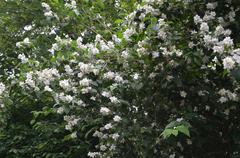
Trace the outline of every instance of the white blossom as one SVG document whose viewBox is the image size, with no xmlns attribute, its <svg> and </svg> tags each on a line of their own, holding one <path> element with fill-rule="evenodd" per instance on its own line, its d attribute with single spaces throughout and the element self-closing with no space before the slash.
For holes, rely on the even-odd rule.
<svg viewBox="0 0 240 158">
<path fill-rule="evenodd" d="M 111 129 L 112 128 L 112 124 L 110 123 L 107 124 L 103 127 L 107 130 Z"/>
<path fill-rule="evenodd" d="M 204 23 L 201 23 L 200 28 L 200 30 L 204 32 L 208 32 L 209 31 L 209 27 L 207 23 L 206 22 L 202 22 Z"/>
<path fill-rule="evenodd" d="M 128 58 L 129 54 L 127 50 L 126 50 L 122 52 L 121 56 L 124 58 Z"/>
<path fill-rule="evenodd" d="M 131 36 L 134 34 L 135 34 L 135 30 L 132 28 L 128 29 L 123 33 L 123 35 L 124 39 L 128 41 L 129 41 Z"/>
<path fill-rule="evenodd" d="M 229 70 L 233 69 L 233 68 L 235 64 L 235 61 L 231 58 L 233 57 L 227 57 L 223 59 L 223 63 L 224 69 L 228 69 Z"/>
<path fill-rule="evenodd" d="M 44 91 L 50 92 L 54 91 L 48 86 L 45 86 L 44 89 Z"/>
<path fill-rule="evenodd" d="M 195 25 L 196 24 L 198 24 L 202 22 L 202 20 L 200 16 L 199 15 L 195 15 L 194 18 Z"/>
<path fill-rule="evenodd" d="M 0 95 L 2 95 L 6 88 L 4 84 L 0 82 Z"/>
<path fill-rule="evenodd" d="M 83 86 L 89 86 L 91 82 L 91 80 L 87 78 L 85 78 L 80 81 L 79 82 L 80 85 Z"/>
<path fill-rule="evenodd" d="M 18 57 L 19 60 L 20 58 L 21 62 L 22 64 L 23 62 L 23 64 L 28 62 L 28 58 L 23 54 L 19 54 Z"/>
<path fill-rule="evenodd" d="M 119 116 L 117 115 L 116 116 L 115 115 L 113 119 L 115 122 L 119 122 L 123 119 Z"/>
<path fill-rule="evenodd" d="M 119 103 L 120 101 L 114 96 L 109 98 L 110 99 L 112 103 Z"/>
<path fill-rule="evenodd" d="M 23 44 L 28 45 L 31 43 L 28 37 L 23 40 Z"/>
<path fill-rule="evenodd" d="M 98 152 L 88 152 L 88 156 L 91 158 L 96 158 L 100 155 L 102 155 Z"/>
<path fill-rule="evenodd" d="M 112 136 L 112 137 L 115 141 L 121 136 L 117 133 L 114 133 Z"/>
<path fill-rule="evenodd" d="M 109 115 L 111 113 L 110 109 L 109 109 L 106 107 L 101 107 L 100 112 L 101 113 L 104 115 Z"/>
<path fill-rule="evenodd" d="M 222 42 L 222 44 L 229 47 L 233 45 L 233 40 L 229 37 L 228 37 L 224 38 L 224 40 Z"/>
<path fill-rule="evenodd" d="M 187 95 L 188 94 L 184 91 L 181 91 L 180 94 L 181 97 L 185 98 Z"/>
<path fill-rule="evenodd" d="M 63 80 L 59 81 L 60 88 L 61 87 L 64 89 L 69 89 L 70 87 L 70 85 L 69 80 Z"/>
</svg>

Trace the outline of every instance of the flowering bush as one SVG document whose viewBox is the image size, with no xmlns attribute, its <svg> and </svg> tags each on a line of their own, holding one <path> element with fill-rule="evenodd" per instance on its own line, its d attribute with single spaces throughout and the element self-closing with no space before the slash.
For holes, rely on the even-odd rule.
<svg viewBox="0 0 240 158">
<path fill-rule="evenodd" d="M 240 4 L 237 0 L 215 1 L 208 2 L 204 1 L 150 0 L 103 1 L 73 0 L 59 1 L 55 0 L 26 2 L 9 0 L 0 2 L 0 6 L 5 12 L 0 24 L 3 37 L 0 42 L 1 55 L 0 100 L 0 157 L 87 157 L 96 158 L 125 157 L 129 158 L 138 157 L 144 158 L 161 157 L 239 157 L 240 126 L 239 107 L 239 66 L 240 62 L 239 33 L 239 8 Z M 13 12 L 15 8 L 17 13 Z"/>
</svg>

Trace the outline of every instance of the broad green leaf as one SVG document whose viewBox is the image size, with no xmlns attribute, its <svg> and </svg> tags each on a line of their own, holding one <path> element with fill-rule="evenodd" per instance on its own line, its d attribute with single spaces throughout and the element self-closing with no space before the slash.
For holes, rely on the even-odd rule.
<svg viewBox="0 0 240 158">
<path fill-rule="evenodd" d="M 180 132 L 188 136 L 189 137 L 190 137 L 190 133 L 188 127 L 181 125 L 182 126 L 177 126 L 176 129 Z"/>
</svg>

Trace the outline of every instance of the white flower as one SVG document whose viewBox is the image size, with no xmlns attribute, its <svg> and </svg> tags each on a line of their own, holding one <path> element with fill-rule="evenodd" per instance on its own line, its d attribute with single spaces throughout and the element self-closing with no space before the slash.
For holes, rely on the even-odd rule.
<svg viewBox="0 0 240 158">
<path fill-rule="evenodd" d="M 112 138 L 116 141 L 119 137 L 120 135 L 118 133 L 114 133 L 112 136 Z"/>
<path fill-rule="evenodd" d="M 110 71 L 111 72 L 108 72 L 104 74 L 104 78 L 111 79 L 113 79 L 115 77 L 115 73 Z"/>
<path fill-rule="evenodd" d="M 20 58 L 21 62 L 22 64 L 23 62 L 23 64 L 28 62 L 28 58 L 23 54 L 19 54 L 18 57 L 19 60 Z"/>
<path fill-rule="evenodd" d="M 92 87 L 85 87 L 87 88 L 82 88 L 81 90 L 82 94 L 84 94 L 89 93 L 92 89 Z"/>
<path fill-rule="evenodd" d="M 56 96 L 60 97 L 58 98 L 64 102 L 70 103 L 71 101 L 72 103 L 73 97 L 70 95 L 66 95 L 65 97 L 64 93 L 60 93 L 60 94 Z"/>
<path fill-rule="evenodd" d="M 90 53 L 94 55 L 99 54 L 99 52 L 98 48 L 97 48 L 92 45 L 90 45 L 89 50 Z"/>
<path fill-rule="evenodd" d="M 224 28 L 220 25 L 216 27 L 215 34 L 218 36 L 224 33 Z"/>
<path fill-rule="evenodd" d="M 101 151 L 104 151 L 108 148 L 104 145 L 101 145 L 100 148 Z"/>
<path fill-rule="evenodd" d="M 32 78 L 32 73 L 31 72 L 26 74 L 26 78 L 25 83 L 30 86 L 30 87 L 35 88 L 35 82 Z"/>
<path fill-rule="evenodd" d="M 175 52 L 178 57 L 180 57 L 182 55 L 182 51 L 180 50 L 176 50 L 176 52 Z"/>
<path fill-rule="evenodd" d="M 43 7 L 47 10 L 51 10 L 50 6 L 46 3 L 44 2 L 41 4 L 42 6 Z"/>
<path fill-rule="evenodd" d="M 215 46 L 214 45 L 213 50 L 215 53 L 220 53 L 220 54 L 224 52 L 224 47 L 222 46 Z"/>
<path fill-rule="evenodd" d="M 78 65 L 78 66 L 80 69 L 82 73 L 86 74 L 90 73 L 93 69 L 93 65 L 89 64 L 87 64 L 80 62 Z"/>
<path fill-rule="evenodd" d="M 137 73 L 136 72 L 133 76 L 133 79 L 136 80 L 139 78 L 139 74 Z"/>
<path fill-rule="evenodd" d="M 235 17 L 236 15 L 235 11 L 231 10 L 233 11 L 229 12 L 229 16 L 228 14 L 229 18 L 229 19 L 232 23 L 232 21 L 235 21 Z"/>
<path fill-rule="evenodd" d="M 236 63 L 240 64 L 240 55 L 236 54 L 234 54 L 233 56 L 233 60 L 234 59 Z"/>
<path fill-rule="evenodd" d="M 116 75 L 114 79 L 115 81 L 119 83 L 123 81 L 123 79 L 120 75 Z"/>
<path fill-rule="evenodd" d="M 212 10 L 216 8 L 218 3 L 216 2 L 214 3 L 207 3 L 206 7 L 207 5 L 207 9 L 208 9 Z"/>
<path fill-rule="evenodd" d="M 53 91 L 49 86 L 45 86 L 44 89 L 44 91 L 52 92 Z"/>
<path fill-rule="evenodd" d="M 77 45 L 81 45 L 82 43 L 82 37 L 78 37 L 77 40 Z"/>
<path fill-rule="evenodd" d="M 174 157 L 176 156 L 174 152 L 173 154 L 169 155 L 169 158 L 176 158 Z"/>
<path fill-rule="evenodd" d="M 121 43 L 121 39 L 120 39 L 115 35 L 112 36 L 113 41 L 117 44 L 120 44 Z"/>
<path fill-rule="evenodd" d="M 123 119 L 119 116 L 117 115 L 116 116 L 115 115 L 113 119 L 115 122 L 119 122 Z"/>
<path fill-rule="evenodd" d="M 127 29 L 123 34 L 123 36 L 125 40 L 130 41 L 130 37 L 135 33 L 135 30 L 131 28 L 129 29 Z"/>
<path fill-rule="evenodd" d="M 216 15 L 216 13 L 212 11 L 213 12 L 208 12 L 204 15 L 203 20 L 206 21 L 214 20 Z"/>
<path fill-rule="evenodd" d="M 88 152 L 88 156 L 92 158 L 95 158 L 101 155 L 99 152 Z"/>
<path fill-rule="evenodd" d="M 72 132 L 74 133 L 71 133 L 70 137 L 74 139 L 75 138 L 77 138 L 77 132 Z"/>
<path fill-rule="evenodd" d="M 107 130 L 112 128 L 112 124 L 110 123 L 107 124 L 103 127 Z"/>
<path fill-rule="evenodd" d="M 54 29 L 52 29 L 49 34 L 51 35 L 55 35 L 56 34 L 56 30 Z"/>
<path fill-rule="evenodd" d="M 200 30 L 204 32 L 208 32 L 209 31 L 209 27 L 207 23 L 205 22 L 203 22 L 200 26 Z"/>
<path fill-rule="evenodd" d="M 72 74 L 73 72 L 73 71 L 69 65 L 65 65 L 64 68 L 66 73 L 68 74 Z"/>
<path fill-rule="evenodd" d="M 4 84 L 0 82 L 0 95 L 2 95 L 5 90 L 6 89 Z"/>
<path fill-rule="evenodd" d="M 63 107 L 59 107 L 58 109 L 57 107 L 57 112 L 58 114 L 62 114 L 64 112 L 64 108 Z"/>
<path fill-rule="evenodd" d="M 100 34 L 97 34 L 95 37 L 95 42 L 100 42 L 102 37 Z"/>
<path fill-rule="evenodd" d="M 73 97 L 70 95 L 66 95 L 65 97 L 65 101 L 69 103 L 73 100 Z"/>
<path fill-rule="evenodd" d="M 232 31 L 228 29 L 224 31 L 224 35 L 226 36 L 230 36 L 232 32 Z"/>
<path fill-rule="evenodd" d="M 227 90 L 223 88 L 224 89 L 219 90 L 218 93 L 219 94 L 222 96 L 226 94 L 227 92 Z"/>
<path fill-rule="evenodd" d="M 103 133 L 98 131 L 95 131 L 93 135 L 93 137 L 97 137 L 101 138 L 103 135 Z"/>
<path fill-rule="evenodd" d="M 108 41 L 107 44 L 110 49 L 114 49 L 115 47 L 114 43 L 112 41 Z"/>
<path fill-rule="evenodd" d="M 101 107 L 100 112 L 101 113 L 104 115 L 109 115 L 111 113 L 110 109 L 109 109 L 106 107 Z"/>
<path fill-rule="evenodd" d="M 127 50 L 126 50 L 122 52 L 121 56 L 124 58 L 128 58 L 129 54 Z"/>
<path fill-rule="evenodd" d="M 55 50 L 59 50 L 59 47 L 57 43 L 53 43 L 55 44 L 52 44 L 52 50 L 57 51 Z"/>
<path fill-rule="evenodd" d="M 223 45 L 228 46 L 229 46 L 229 47 L 233 45 L 233 40 L 229 37 L 225 37 L 223 41 L 222 42 Z"/>
<path fill-rule="evenodd" d="M 180 122 L 184 120 L 185 119 L 181 118 L 177 118 L 177 120 L 175 121 Z"/>
<path fill-rule="evenodd" d="M 31 43 L 29 39 L 30 38 L 26 38 L 23 40 L 23 44 L 28 45 Z"/>
<path fill-rule="evenodd" d="M 18 48 L 22 46 L 21 43 L 22 42 L 17 42 L 16 44 L 16 48 L 17 46 Z"/>
<path fill-rule="evenodd" d="M 218 39 L 217 38 L 213 38 L 209 35 L 204 35 L 204 38 L 203 39 L 206 45 L 216 44 L 218 41 Z"/>
<path fill-rule="evenodd" d="M 235 62 L 232 58 L 233 57 L 227 57 L 223 59 L 223 63 L 224 69 L 231 70 L 229 69 L 233 69 Z"/>
<path fill-rule="evenodd" d="M 144 23 L 140 23 L 139 28 L 141 30 L 145 29 L 145 24 Z"/>
<path fill-rule="evenodd" d="M 195 15 L 194 18 L 195 25 L 196 24 L 203 22 L 202 21 L 201 17 L 199 15 Z"/>
<path fill-rule="evenodd" d="M 91 82 L 91 80 L 87 78 L 85 78 L 80 81 L 79 82 L 80 85 L 83 86 L 89 86 Z"/>
<path fill-rule="evenodd" d="M 159 57 L 159 52 L 155 51 L 153 52 L 152 53 L 152 58 L 156 58 Z"/>
<path fill-rule="evenodd" d="M 57 69 L 52 68 L 50 69 L 45 69 L 41 71 L 37 71 L 36 73 L 38 76 L 38 80 L 42 81 L 44 84 L 49 85 L 51 81 L 53 81 L 55 78 L 60 76 L 59 73 Z"/>
<path fill-rule="evenodd" d="M 49 17 L 53 17 L 53 12 L 51 11 L 47 11 L 49 12 L 45 12 L 44 15 L 44 16 Z"/>
<path fill-rule="evenodd" d="M 222 97 L 218 100 L 222 103 L 225 103 L 228 99 L 226 97 Z"/>
<path fill-rule="evenodd" d="M 111 151 L 117 150 L 116 149 L 116 145 L 111 145 L 110 150 Z"/>
<path fill-rule="evenodd" d="M 109 92 L 103 91 L 102 94 L 102 96 L 107 97 L 109 98 L 111 95 Z"/>
<path fill-rule="evenodd" d="M 206 105 L 205 108 L 206 111 L 209 111 L 210 110 L 210 106 Z"/>
<path fill-rule="evenodd" d="M 120 101 L 114 96 L 109 98 L 110 99 L 112 103 L 119 103 Z"/>
<path fill-rule="evenodd" d="M 71 130 L 72 128 L 72 126 L 68 124 L 66 125 L 65 126 L 66 131 L 67 130 Z"/>
<path fill-rule="evenodd" d="M 187 95 L 188 94 L 184 91 L 181 91 L 180 94 L 181 97 L 185 98 Z"/>
<path fill-rule="evenodd" d="M 110 49 L 108 45 L 106 45 L 104 41 L 100 41 L 100 46 L 102 51 L 108 51 Z"/>
<path fill-rule="evenodd" d="M 166 32 L 162 29 L 160 30 L 159 30 L 157 35 L 159 35 L 157 36 L 163 40 L 165 40 L 167 36 Z"/>
<path fill-rule="evenodd" d="M 29 31 L 33 28 L 32 27 L 31 25 L 26 25 L 24 28 L 24 30 Z"/>
<path fill-rule="evenodd" d="M 61 80 L 59 83 L 60 87 L 62 87 L 64 89 L 69 89 L 70 87 L 70 85 L 68 80 Z"/>
</svg>

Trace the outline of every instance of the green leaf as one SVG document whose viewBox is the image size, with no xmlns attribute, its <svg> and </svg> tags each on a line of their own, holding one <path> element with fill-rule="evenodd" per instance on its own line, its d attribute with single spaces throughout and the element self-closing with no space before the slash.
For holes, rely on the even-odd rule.
<svg viewBox="0 0 240 158">
<path fill-rule="evenodd" d="M 172 129 L 165 129 L 161 134 L 164 138 L 165 139 L 171 136 L 172 134 Z"/>
<path fill-rule="evenodd" d="M 122 19 L 118 19 L 114 22 L 117 24 L 120 24 L 122 21 Z"/>
<path fill-rule="evenodd" d="M 173 135 L 176 136 L 178 135 L 178 130 L 173 129 L 172 132 Z"/>
<path fill-rule="evenodd" d="M 69 134 L 63 137 L 65 138 L 63 139 L 64 141 L 68 141 L 72 139 L 71 134 Z"/>
<path fill-rule="evenodd" d="M 176 129 L 180 132 L 188 136 L 189 137 L 190 137 L 190 133 L 188 127 L 181 125 L 182 126 L 177 126 Z"/>
</svg>

